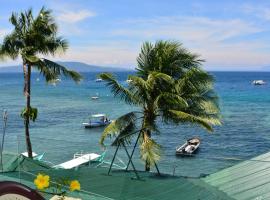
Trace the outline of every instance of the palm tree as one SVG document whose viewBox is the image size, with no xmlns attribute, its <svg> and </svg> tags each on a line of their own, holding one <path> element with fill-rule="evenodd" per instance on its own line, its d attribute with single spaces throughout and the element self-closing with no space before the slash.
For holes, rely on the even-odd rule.
<svg viewBox="0 0 270 200">
<path fill-rule="evenodd" d="M 104 73 L 99 76 L 106 81 L 115 97 L 119 97 L 127 103 L 140 107 L 140 111 L 134 111 L 126 114 L 111 123 L 104 131 L 101 137 L 100 143 L 103 144 L 106 137 L 115 135 L 116 139 L 112 144 L 123 144 L 130 143 L 132 137 L 138 134 L 136 144 L 139 140 L 140 146 L 140 151 L 141 159 L 145 161 L 145 170 L 150 171 L 150 166 L 155 165 L 160 158 L 160 150 L 161 146 L 151 137 L 152 133 L 158 133 L 157 119 L 159 118 L 165 123 L 173 123 L 177 124 L 188 123 L 200 125 L 209 131 L 213 131 L 212 126 L 220 124 L 219 110 L 217 102 L 217 98 L 213 90 L 212 77 L 207 73 L 199 68 L 192 68 L 187 71 L 179 78 L 174 78 L 166 74 L 159 72 L 149 72 L 147 78 L 143 78 L 138 76 L 129 76 L 130 83 L 127 88 L 118 83 L 116 79 L 112 74 Z"/>
<path fill-rule="evenodd" d="M 116 140 L 112 144 L 122 144 L 129 143 L 131 139 L 134 135 L 138 134 L 136 142 L 140 141 L 140 151 L 141 157 L 145 162 L 145 170 L 149 171 L 151 165 L 155 164 L 160 158 L 160 145 L 155 142 L 151 137 L 152 133 L 159 132 L 156 123 L 157 119 L 161 118 L 162 122 L 178 124 L 187 123 L 196 124 L 202 126 L 212 133 L 213 129 L 212 126 L 221 124 L 218 103 L 218 99 L 213 89 L 214 78 L 199 67 L 203 61 L 198 55 L 190 52 L 186 49 L 177 41 L 158 41 L 154 44 L 146 42 L 142 45 L 141 51 L 137 59 L 137 76 L 129 76 L 130 81 L 129 86 L 126 88 L 119 84 L 113 75 L 105 73 L 101 74 L 101 78 L 105 80 L 115 96 L 119 97 L 127 103 L 135 105 L 141 108 L 139 112 L 133 111 L 122 116 L 109 125 L 103 132 L 100 142 L 103 144 L 106 137 L 111 136 L 116 136 Z"/>
<path fill-rule="evenodd" d="M 26 106 L 21 115 L 24 119 L 26 143 L 28 154 L 28 156 L 32 158 L 32 148 L 29 131 L 30 120 L 35 121 L 37 114 L 37 109 L 32 107 L 30 103 L 31 97 L 31 74 L 32 68 L 40 72 L 44 76 L 46 81 L 49 82 L 56 80 L 61 74 L 72 79 L 77 82 L 81 80 L 81 75 L 74 71 L 69 70 L 62 66 L 50 60 L 40 57 L 42 55 L 48 56 L 49 55 L 54 56 L 56 53 L 65 52 L 68 47 L 67 41 L 57 36 L 57 26 L 52 16 L 51 10 L 46 9 L 43 7 L 35 18 L 33 15 L 31 9 L 25 12 L 18 14 L 13 12 L 10 18 L 10 21 L 14 28 L 12 32 L 4 38 L 3 42 L 0 46 L 0 56 L 3 58 L 10 58 L 14 60 L 19 57 L 22 58 L 24 78 L 24 94 L 26 97 Z"/>
</svg>

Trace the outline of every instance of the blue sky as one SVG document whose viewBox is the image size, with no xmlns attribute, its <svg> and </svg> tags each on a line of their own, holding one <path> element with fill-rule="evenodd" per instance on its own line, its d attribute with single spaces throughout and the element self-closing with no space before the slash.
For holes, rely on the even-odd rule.
<svg viewBox="0 0 270 200">
<path fill-rule="evenodd" d="M 70 47 L 66 54 L 58 56 L 53 60 L 70 61 L 79 61 L 96 65 L 129 68 L 134 68 L 136 64 L 136 58 L 144 41 L 155 41 L 161 39 L 177 40 L 183 43 L 183 46 L 195 53 L 200 54 L 205 61 L 204 68 L 208 70 L 253 70 L 270 69 L 270 1 L 255 0 L 251 1 L 229 0 L 224 1 L 206 0 L 197 1 L 193 0 L 127 0 L 64 0 L 8 0 L 1 0 L 0 15 L 0 43 L 6 34 L 12 30 L 8 20 L 13 11 L 19 12 L 32 7 L 36 13 L 43 5 L 52 10 L 59 26 L 59 33 L 69 41 Z M 0 66 L 17 64 L 21 60 L 13 61 L 0 62 Z"/>
</svg>

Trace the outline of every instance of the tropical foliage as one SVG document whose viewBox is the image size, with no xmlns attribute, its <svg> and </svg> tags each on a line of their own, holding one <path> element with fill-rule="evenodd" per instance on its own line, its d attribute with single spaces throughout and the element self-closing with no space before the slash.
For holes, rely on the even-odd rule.
<svg viewBox="0 0 270 200">
<path fill-rule="evenodd" d="M 190 52 L 182 46 L 182 44 L 176 41 L 165 41 L 161 40 L 153 44 L 149 42 L 142 43 L 141 51 L 137 59 L 137 75 L 145 79 L 150 72 L 155 71 L 161 72 L 171 76 L 175 78 L 178 78 L 184 73 L 188 70 L 199 67 L 204 61 L 203 59 L 200 59 L 199 55 Z"/>
<path fill-rule="evenodd" d="M 138 134 L 138 139 L 140 146 L 140 154 L 142 159 L 146 162 L 145 169 L 149 172 L 151 164 L 152 166 L 160 159 L 161 147 L 152 137 L 152 133 L 159 133 L 157 122 L 158 119 L 165 123 L 171 123 L 178 124 L 189 123 L 201 126 L 210 132 L 213 131 L 213 125 L 220 125 L 220 117 L 218 103 L 218 99 L 213 89 L 213 77 L 199 67 L 201 62 L 196 55 L 191 54 L 182 48 L 181 45 L 175 42 L 159 41 L 154 45 L 147 43 L 143 44 L 142 51 L 138 58 L 138 64 L 137 75 L 127 77 L 130 81 L 127 88 L 117 82 L 116 78 L 112 74 L 104 73 L 100 75 L 110 88 L 113 94 L 129 104 L 137 106 L 141 110 L 128 113 L 115 120 L 104 131 L 101 137 L 101 143 L 103 144 L 106 137 L 111 136 L 117 137 L 113 145 L 129 143 L 134 136 Z"/>
<path fill-rule="evenodd" d="M 40 173 L 39 172 L 34 180 L 34 183 L 37 189 L 41 192 L 54 195 L 60 195 L 61 198 L 58 199 L 65 199 L 64 197 L 66 196 L 69 191 L 70 192 L 79 191 L 81 188 L 80 182 L 77 180 L 71 180 L 63 178 L 51 179 L 52 178 L 48 175 Z"/>
<path fill-rule="evenodd" d="M 0 56 L 2 59 L 9 58 L 14 59 L 21 58 L 23 64 L 24 82 L 24 94 L 26 97 L 26 106 L 21 114 L 25 123 L 25 132 L 28 156 L 32 158 L 32 148 L 30 139 L 29 128 L 30 120 L 35 121 L 38 112 L 36 108 L 31 107 L 30 103 L 31 95 L 31 76 L 32 68 L 40 72 L 45 78 L 46 82 L 52 82 L 57 79 L 61 74 L 72 79 L 77 82 L 80 81 L 81 77 L 77 72 L 66 69 L 65 67 L 58 64 L 40 56 L 44 55 L 47 56 L 52 56 L 66 51 L 68 47 L 67 41 L 62 38 L 57 36 L 57 26 L 52 15 L 51 10 L 48 10 L 43 7 L 35 18 L 31 9 L 25 12 L 18 13 L 13 13 L 10 18 L 10 21 L 14 28 L 10 34 L 5 36 L 3 42 L 0 46 Z"/>
</svg>

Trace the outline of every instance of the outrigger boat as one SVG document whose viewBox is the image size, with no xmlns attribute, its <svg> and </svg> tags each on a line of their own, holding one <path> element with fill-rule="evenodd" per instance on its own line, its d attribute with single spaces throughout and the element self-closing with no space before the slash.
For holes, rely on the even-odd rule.
<svg viewBox="0 0 270 200">
<path fill-rule="evenodd" d="M 200 143 L 200 139 L 198 137 L 194 137 L 189 139 L 183 144 L 183 145 L 176 148 L 176 155 L 184 155 L 182 156 L 189 155 L 193 155 L 199 147 Z"/>
<path fill-rule="evenodd" d="M 111 120 L 107 118 L 108 117 L 104 114 L 95 114 L 90 116 L 89 122 L 83 123 L 83 124 L 85 128 L 89 128 L 100 127 L 105 126 L 111 123 Z"/>
</svg>

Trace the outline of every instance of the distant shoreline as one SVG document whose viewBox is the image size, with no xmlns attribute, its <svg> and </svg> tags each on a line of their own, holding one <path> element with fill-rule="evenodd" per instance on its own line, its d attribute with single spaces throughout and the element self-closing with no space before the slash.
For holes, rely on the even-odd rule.
<svg viewBox="0 0 270 200">
<path fill-rule="evenodd" d="M 123 70 L 118 68 L 116 69 L 109 70 L 105 71 L 107 70 L 93 71 L 78 71 L 76 72 L 83 73 L 97 73 L 108 72 L 112 73 L 117 72 L 135 72 L 135 70 L 129 69 L 123 69 Z M 270 73 L 270 71 L 208 71 L 206 72 L 213 73 Z M 0 74 L 9 73 L 14 73 L 14 74 L 18 73 L 22 73 L 22 71 L 1 71 L 1 67 L 0 69 Z M 32 72 L 33 73 L 40 73 L 39 72 L 34 72 L 36 71 Z"/>
</svg>

